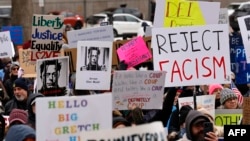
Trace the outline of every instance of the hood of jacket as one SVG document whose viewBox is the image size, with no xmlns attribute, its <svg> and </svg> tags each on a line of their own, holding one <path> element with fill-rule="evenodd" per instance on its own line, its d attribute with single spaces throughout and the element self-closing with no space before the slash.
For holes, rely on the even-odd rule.
<svg viewBox="0 0 250 141">
<path fill-rule="evenodd" d="M 191 128 L 193 123 L 198 119 L 202 118 L 206 120 L 208 122 L 210 122 L 209 118 L 206 116 L 201 112 L 194 110 L 190 110 L 188 114 L 185 121 L 186 127 L 186 135 L 189 140 L 193 140 L 193 136 L 191 132 L 191 129 L 193 128 Z"/>
</svg>

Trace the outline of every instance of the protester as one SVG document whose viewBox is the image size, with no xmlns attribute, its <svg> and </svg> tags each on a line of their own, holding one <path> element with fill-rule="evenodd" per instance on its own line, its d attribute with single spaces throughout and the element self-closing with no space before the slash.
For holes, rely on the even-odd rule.
<svg viewBox="0 0 250 141">
<path fill-rule="evenodd" d="M 131 123 L 124 118 L 125 117 L 119 116 L 115 116 L 117 117 L 113 117 L 113 128 L 122 128 L 131 126 Z"/>
<path fill-rule="evenodd" d="M 223 88 L 224 87 L 220 84 L 214 83 L 216 84 L 213 84 L 209 85 L 209 94 L 211 95 L 215 95 L 215 109 L 219 107 L 221 105 L 220 100 L 221 91 Z"/>
<path fill-rule="evenodd" d="M 10 127 L 6 135 L 5 140 L 6 141 L 36 141 L 36 134 L 34 129 L 27 125 L 21 124 L 17 125 L 15 125 Z"/>
<path fill-rule="evenodd" d="M 5 108 L 5 115 L 9 115 L 12 110 L 16 108 L 19 109 L 27 110 L 27 100 L 29 95 L 28 86 L 24 78 L 19 78 L 15 80 L 13 84 L 14 93 L 14 97 L 11 100 L 6 103 Z"/>
<path fill-rule="evenodd" d="M 234 91 L 228 88 L 224 88 L 221 92 L 221 99 L 220 97 L 221 106 L 217 108 L 220 109 L 240 109 L 241 107 L 242 106 L 238 103 L 238 99 L 237 95 L 234 92 Z"/>
<path fill-rule="evenodd" d="M 5 120 L 3 116 L 2 115 L 1 113 L 0 116 L 0 141 L 2 141 L 4 139 L 5 133 Z"/>
<path fill-rule="evenodd" d="M 27 102 L 28 114 L 28 120 L 27 124 L 31 126 L 32 128 L 36 129 L 36 125 L 35 127 L 36 123 L 36 103 L 35 103 L 37 98 L 42 97 L 44 97 L 44 95 L 40 93 L 34 93 L 30 95 Z"/>
<path fill-rule="evenodd" d="M 18 71 L 20 66 L 19 65 L 17 62 L 13 62 L 10 67 L 10 71 L 9 69 L 10 75 L 9 73 L 10 77 L 10 78 L 6 80 L 6 82 L 4 84 L 6 90 L 8 95 L 10 98 L 11 99 L 12 99 L 14 95 L 13 90 L 13 85 L 14 81 L 18 78 Z"/>
<path fill-rule="evenodd" d="M 9 119 L 9 125 L 10 127 L 14 125 L 21 124 L 25 124 L 27 123 L 28 115 L 27 111 L 20 109 L 14 109 L 10 112 Z"/>
<path fill-rule="evenodd" d="M 218 141 L 218 137 L 217 136 L 214 132 L 210 132 L 206 133 L 206 137 L 203 135 L 205 135 L 204 130 L 204 125 L 203 127 L 204 122 L 210 122 L 209 118 L 203 114 L 203 113 L 196 110 L 190 110 L 188 114 L 185 121 L 186 128 L 186 132 L 181 139 L 178 140 L 181 141 L 200 141 L 206 139 L 204 140 L 214 141 Z"/>
</svg>

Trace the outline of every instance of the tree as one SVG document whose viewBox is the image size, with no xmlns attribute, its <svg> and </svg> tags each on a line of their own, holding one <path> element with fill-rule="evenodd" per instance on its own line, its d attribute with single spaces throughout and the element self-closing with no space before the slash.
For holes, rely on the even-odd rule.
<svg viewBox="0 0 250 141">
<path fill-rule="evenodd" d="M 24 42 L 31 39 L 32 24 L 33 8 L 33 0 L 12 0 L 11 3 L 12 7 L 11 24 L 13 26 L 22 26 L 23 28 L 23 36 Z"/>
</svg>

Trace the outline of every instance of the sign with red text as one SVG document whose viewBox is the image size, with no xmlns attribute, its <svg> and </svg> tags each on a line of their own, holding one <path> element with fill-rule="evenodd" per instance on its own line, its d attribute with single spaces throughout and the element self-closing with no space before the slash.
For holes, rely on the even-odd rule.
<svg viewBox="0 0 250 141">
<path fill-rule="evenodd" d="M 201 107 L 206 109 L 212 117 L 215 117 L 215 95 L 202 95 L 200 96 L 196 96 L 196 101 L 197 107 Z M 184 97 L 178 98 L 179 110 L 182 106 L 186 105 L 190 105 L 193 109 L 194 107 L 194 97 L 192 96 L 190 97 Z"/>
<path fill-rule="evenodd" d="M 157 121 L 159 122 L 153 122 L 151 123 L 134 126 L 131 127 L 121 128 L 119 130 L 115 129 L 111 129 L 96 131 L 92 131 L 82 134 L 81 135 L 81 141 L 138 141 L 136 140 L 145 141 L 166 141 L 166 135 L 164 131 L 164 127 L 163 127 L 161 122 Z"/>
<path fill-rule="evenodd" d="M 24 75 L 22 77 L 28 78 L 31 77 L 36 77 L 36 71 L 35 66 L 36 68 L 36 63 L 32 62 L 31 59 L 31 50 L 29 49 L 24 49 L 20 48 L 19 50 L 18 48 L 19 56 L 19 62 L 21 67 L 24 71 Z"/>
<path fill-rule="evenodd" d="M 247 63 L 250 63 L 250 42 L 249 38 L 250 34 L 250 17 L 248 14 L 247 16 L 239 17 L 238 20 L 240 29 L 242 36 L 242 38 L 245 50 L 246 59 Z"/>
<path fill-rule="evenodd" d="M 10 31 L 2 31 L 4 32 L 0 32 L 0 58 L 13 57 L 14 55 L 14 49 L 13 45 L 11 41 Z"/>
<path fill-rule="evenodd" d="M 162 109 L 163 96 L 164 90 L 165 72 L 163 71 L 115 71 L 113 75 L 112 95 L 113 97 L 113 109 L 126 110 L 131 106 L 135 107 L 139 107 L 142 109 Z"/>
<path fill-rule="evenodd" d="M 119 60 L 123 61 L 123 59 L 128 66 L 128 68 L 131 67 L 133 67 L 148 60 L 152 58 L 152 56 L 149 49 L 148 48 L 146 44 L 141 36 L 135 38 L 123 45 L 119 48 L 118 47 L 117 52 L 119 59 Z"/>
<path fill-rule="evenodd" d="M 111 75 L 112 59 L 112 50 L 113 42 L 109 41 L 78 41 L 77 47 L 77 51 L 76 78 L 76 84 L 75 89 L 86 90 L 110 90 Z"/>
<path fill-rule="evenodd" d="M 44 97 L 36 99 L 36 125 L 37 141 L 59 141 L 82 140 L 80 135 L 84 134 L 88 131 L 95 131 L 103 129 L 112 129 L 112 97 L 110 93 L 106 94 L 84 96 L 80 96 L 74 97 L 75 96 L 67 97 L 69 96 L 61 97 Z"/>
<path fill-rule="evenodd" d="M 166 71 L 166 79 L 165 86 L 169 87 L 176 86 L 204 85 L 211 84 L 215 82 L 222 84 L 231 83 L 231 76 L 230 55 L 229 48 L 228 25 L 226 24 L 216 24 L 218 25 L 195 26 L 186 27 L 170 28 L 152 28 L 152 44 L 153 52 L 154 70 L 161 70 Z"/>
<path fill-rule="evenodd" d="M 35 61 L 39 59 L 51 58 L 61 56 L 60 51 L 62 47 L 63 41 L 63 15 L 56 15 L 58 16 L 52 15 L 40 15 L 34 14 L 36 15 L 33 15 L 32 23 L 31 48 L 32 52 L 31 53 L 31 61 Z"/>
<path fill-rule="evenodd" d="M 214 2 L 196 1 L 176 0 L 156 0 L 156 5 L 154 17 L 154 27 L 171 27 L 192 26 L 199 25 L 212 24 L 218 24 L 220 7 L 220 2 Z"/>
</svg>

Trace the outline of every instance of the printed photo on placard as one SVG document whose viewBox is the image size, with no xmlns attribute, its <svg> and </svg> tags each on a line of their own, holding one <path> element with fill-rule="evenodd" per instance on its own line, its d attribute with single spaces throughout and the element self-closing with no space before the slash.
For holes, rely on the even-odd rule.
<svg viewBox="0 0 250 141">
<path fill-rule="evenodd" d="M 77 66 L 76 73 L 76 84 L 75 89 L 86 90 L 109 90 L 110 88 L 111 75 L 112 59 L 112 48 L 113 42 L 109 41 L 78 41 L 77 48 L 77 61 L 76 68 Z"/>
<path fill-rule="evenodd" d="M 37 80 L 37 91 L 45 95 L 46 96 L 61 96 L 66 95 L 66 90 L 69 74 L 69 60 L 68 56 L 64 56 L 66 57 L 60 57 L 45 59 L 41 59 L 37 60 L 36 66 Z"/>
<path fill-rule="evenodd" d="M 109 48 L 103 48 L 91 46 L 89 47 L 82 47 L 81 50 L 81 54 L 85 54 L 82 56 L 81 55 L 82 59 L 80 60 L 84 60 L 81 62 L 84 63 L 80 68 L 80 71 L 107 71 L 107 70 L 106 66 L 110 66 L 109 61 Z"/>
</svg>

